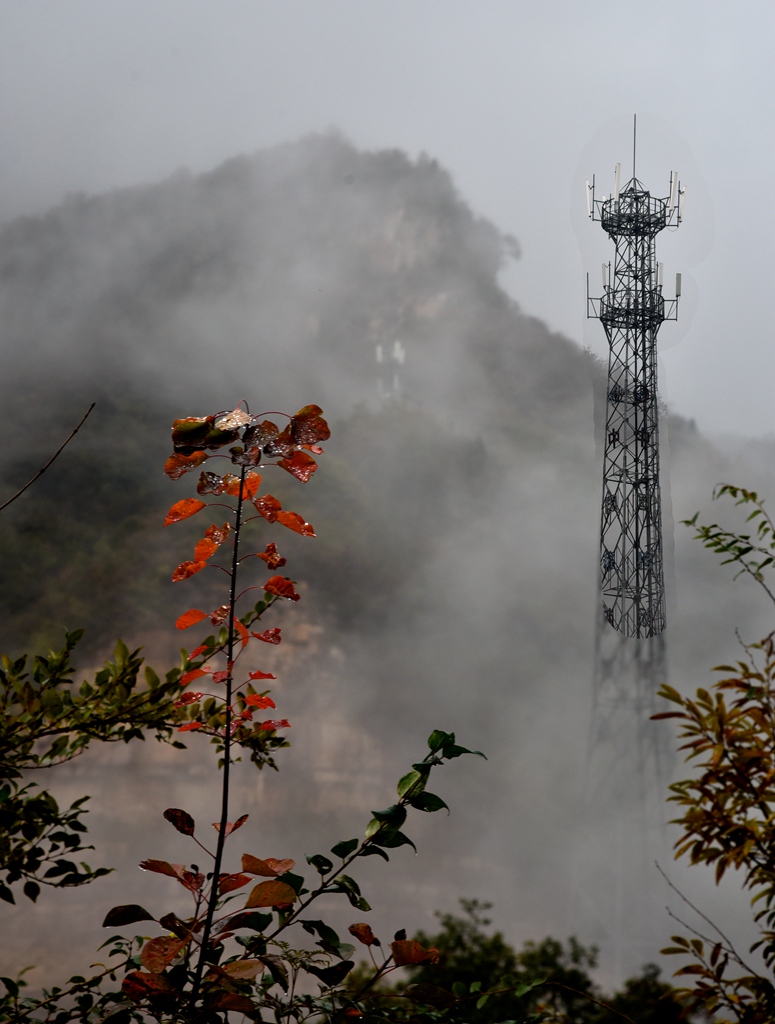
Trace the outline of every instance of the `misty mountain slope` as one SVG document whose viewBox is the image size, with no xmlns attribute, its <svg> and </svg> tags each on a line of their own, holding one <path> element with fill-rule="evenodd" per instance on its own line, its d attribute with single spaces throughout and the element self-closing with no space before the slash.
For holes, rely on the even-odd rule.
<svg viewBox="0 0 775 1024">
<path fill-rule="evenodd" d="M 103 392 L 114 374 L 139 376 L 145 389 L 166 389 L 231 399 L 254 377 L 254 402 L 271 397 L 283 406 L 314 383 L 322 406 L 339 409 L 373 394 L 376 383 L 375 346 L 401 342 L 409 352 L 404 376 L 411 395 L 469 418 L 505 374 L 513 382 L 508 394 L 531 414 L 540 406 L 544 420 L 550 412 L 533 389 L 533 379 L 575 398 L 572 379 L 584 371 L 578 351 L 565 339 L 549 338 L 543 326 L 523 316 L 497 285 L 497 269 L 516 251 L 514 242 L 474 215 L 457 194 L 447 173 L 426 157 L 414 162 L 399 152 L 360 153 L 336 136 L 323 136 L 233 160 L 198 178 L 181 175 L 160 184 L 89 198 L 74 198 L 43 217 L 18 220 L 0 232 L 0 309 L 7 379 L 31 385 L 41 363 L 68 383 L 92 380 Z"/>
<path fill-rule="evenodd" d="M 277 779 L 240 782 L 239 799 L 261 824 L 262 853 L 303 858 L 314 831 L 335 842 L 362 829 L 364 809 L 390 801 L 395 779 L 422 750 L 431 728 L 455 729 L 464 744 L 485 750 L 490 759 L 444 775 L 438 788 L 455 813 L 442 823 L 423 817 L 413 827 L 424 856 L 378 876 L 389 930 L 433 926 L 432 909 L 453 909 L 459 894 L 497 900 L 497 921 L 515 940 L 564 933 L 582 799 L 597 594 L 600 478 L 593 409 L 599 371 L 578 347 L 522 312 L 497 285 L 498 269 L 516 245 L 472 212 L 438 164 L 392 151 L 363 154 L 337 136 L 323 136 L 230 161 L 211 172 L 95 197 L 72 199 L 43 217 L 18 220 L 0 231 L 0 318 L 4 423 L 2 478 L 7 494 L 30 478 L 96 398 L 97 407 L 78 436 L 36 486 L 0 516 L 0 649 L 57 643 L 63 625 L 89 627 L 81 665 L 102 656 L 118 635 L 145 648 L 161 670 L 181 641 L 172 624 L 185 608 L 222 604 L 216 573 L 172 585 L 169 576 L 207 524 L 201 516 L 163 531 L 166 508 L 193 490 L 193 475 L 173 484 L 161 472 L 173 418 L 230 408 L 245 397 L 254 411 L 322 405 L 334 431 L 317 475 L 303 488 L 280 470 L 266 472 L 266 487 L 315 525 L 314 542 L 274 526 L 260 536 L 277 542 L 304 591 L 301 605 L 278 612 L 288 642 L 275 651 L 278 709 L 293 722 L 293 746 Z M 87 897 L 104 908 L 143 894 L 129 866 L 168 847 L 169 835 L 156 829 L 163 806 L 176 805 L 214 821 L 197 746 L 180 768 L 141 751 L 83 764 L 68 781 L 74 796 L 93 788 L 95 833 L 122 869 Z M 728 658 L 734 624 L 757 624 L 757 595 L 734 589 L 684 527 L 674 527 L 678 605 L 669 627 L 671 682 L 681 688 L 707 682 L 709 667 Z M 708 504 L 712 485 L 730 474 L 730 463 L 679 417 L 669 419 L 672 514 L 676 522 Z M 45 952 L 54 909 L 68 906 L 56 893 L 34 910 L 42 922 L 32 943 Z M 396 341 L 407 351 L 404 365 L 390 361 Z M 393 397 L 378 402 L 378 381 Z"/>
</svg>

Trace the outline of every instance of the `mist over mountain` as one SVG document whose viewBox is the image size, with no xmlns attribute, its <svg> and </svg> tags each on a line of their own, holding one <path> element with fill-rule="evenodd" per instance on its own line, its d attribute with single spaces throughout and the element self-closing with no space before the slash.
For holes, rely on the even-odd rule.
<svg viewBox="0 0 775 1024">
<path fill-rule="evenodd" d="M 518 257 L 518 244 L 471 210 L 437 162 L 393 151 L 361 152 L 334 133 L 230 160 L 211 172 L 93 197 L 74 197 L 42 217 L 17 219 L 0 230 L 0 328 L 3 337 L 4 491 L 9 494 L 35 471 L 95 399 L 98 407 L 55 466 L 0 518 L 1 600 L 0 648 L 13 653 L 60 641 L 62 627 L 88 626 L 83 668 L 95 663 L 118 637 L 145 648 L 158 669 L 176 656 L 175 617 L 201 600 L 222 603 L 216 578 L 172 584 L 169 576 L 201 530 L 198 523 L 161 531 L 166 507 L 190 492 L 189 477 L 174 485 L 161 472 L 173 418 L 232 408 L 244 397 L 254 412 L 320 404 L 333 427 L 320 470 L 306 488 L 277 471 L 269 489 L 315 524 L 317 541 L 273 531 L 305 601 L 279 613 L 288 640 L 261 665 L 279 676 L 274 692 L 281 713 L 291 719 L 293 747 L 282 759 L 280 777 L 257 780 L 245 769 L 235 798 L 261 827 L 250 840 L 258 855 L 302 858 L 362 829 L 371 808 L 390 802 L 393 784 L 436 727 L 457 731 L 461 743 L 486 751 L 489 761 L 449 767 L 438 789 L 453 809 L 451 818 L 412 823 L 420 855 L 396 853 L 391 866 L 371 866 L 377 934 L 432 925 L 431 911 L 451 908 L 459 895 L 493 899 L 495 924 L 516 941 L 576 930 L 582 941 L 604 941 L 590 917 L 569 914 L 585 812 L 583 794 L 597 591 L 600 476 L 593 409 L 604 397 L 604 371 L 581 348 L 524 313 L 497 283 L 504 262 Z M 94 792 L 90 825 L 103 863 L 121 862 L 123 869 L 85 894 L 93 913 L 81 939 L 90 956 L 104 908 L 168 890 L 135 874 L 133 864 L 175 846 L 174 860 L 189 856 L 159 823 L 167 805 L 213 814 L 203 751 L 192 741 L 188 755 L 147 759 L 145 749 L 95 755 L 72 768 L 61 792 Z M 670 682 L 681 689 L 708 682 L 710 666 L 732 656 L 736 624 L 753 640 L 766 626 L 758 596 L 732 584 L 680 525 L 673 542 L 677 596 L 669 629 Z M 733 472 L 728 460 L 688 422 L 671 414 L 663 428 L 674 520 L 707 506 L 712 486 Z M 50 922 L 84 899 L 84 893 L 53 893 L 37 908 L 2 912 Z M 50 940 L 41 931 L 13 951 L 20 965 L 40 960 Z M 669 935 L 669 922 L 657 906 L 642 933 Z M 768 482 L 758 466 L 752 483 Z"/>
</svg>

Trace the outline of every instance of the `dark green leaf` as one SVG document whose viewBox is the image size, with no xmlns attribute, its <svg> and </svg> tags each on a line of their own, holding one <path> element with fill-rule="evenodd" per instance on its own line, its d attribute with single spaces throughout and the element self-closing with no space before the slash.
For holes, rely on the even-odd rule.
<svg viewBox="0 0 775 1024">
<path fill-rule="evenodd" d="M 331 848 L 331 852 L 336 856 L 342 859 L 346 859 L 358 846 L 359 842 L 358 838 L 345 841 L 341 841 Z"/>
<path fill-rule="evenodd" d="M 409 798 L 408 803 L 413 807 L 420 810 L 428 812 L 434 812 L 443 809 L 449 810 L 448 806 L 443 799 L 434 794 L 426 792 L 422 792 Z"/>
</svg>

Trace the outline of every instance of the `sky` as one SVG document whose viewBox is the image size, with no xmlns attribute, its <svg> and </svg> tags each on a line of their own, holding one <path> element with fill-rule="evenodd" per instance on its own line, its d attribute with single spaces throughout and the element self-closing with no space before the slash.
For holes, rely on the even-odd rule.
<svg viewBox="0 0 775 1024">
<path fill-rule="evenodd" d="M 585 219 L 584 181 L 595 173 L 601 192 L 610 191 L 616 160 L 622 161 L 625 180 L 632 172 L 632 115 L 638 114 L 637 176 L 654 194 L 666 196 L 671 169 L 687 187 L 685 219 L 678 233 L 657 240 L 668 292 L 677 270 L 684 275 L 679 324 L 664 324 L 660 334 L 660 386 L 669 406 L 710 434 L 775 435 L 771 382 L 775 375 L 775 353 L 766 319 L 771 287 L 775 154 L 773 141 L 775 7 L 768 0 L 598 3 L 512 0 L 154 0 L 39 0 L 35 4 L 0 0 L 0 220 L 43 211 L 70 193 L 93 193 L 165 178 L 182 168 L 202 172 L 233 156 L 335 127 L 361 149 L 400 148 L 415 157 L 424 152 L 442 162 L 473 209 L 519 240 L 523 256 L 503 271 L 503 284 L 526 311 L 602 355 L 606 348 L 601 324 L 586 319 L 585 274 L 589 270 L 593 295 L 601 261 L 614 253 L 601 228 Z"/>
</svg>

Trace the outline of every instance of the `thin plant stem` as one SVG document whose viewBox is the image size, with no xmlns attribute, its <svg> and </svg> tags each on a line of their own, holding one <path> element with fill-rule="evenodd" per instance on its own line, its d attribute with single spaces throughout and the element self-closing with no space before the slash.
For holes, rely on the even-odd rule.
<svg viewBox="0 0 775 1024">
<path fill-rule="evenodd" d="M 230 766 L 233 676 L 237 575 L 239 563 L 239 548 L 244 482 L 247 468 L 243 465 L 241 469 L 238 499 L 235 521 L 229 603 L 229 620 L 227 650 L 226 709 L 225 715 L 221 812 L 210 893 L 198 960 L 193 983 L 190 1004 L 192 1008 L 198 996 L 218 896 L 220 873 L 227 831 L 229 807 Z"/>
</svg>

